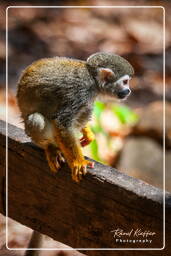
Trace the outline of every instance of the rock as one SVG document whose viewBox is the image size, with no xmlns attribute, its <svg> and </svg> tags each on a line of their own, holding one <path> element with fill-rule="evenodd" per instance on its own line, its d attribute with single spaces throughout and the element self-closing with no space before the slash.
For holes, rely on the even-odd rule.
<svg viewBox="0 0 171 256">
<path fill-rule="evenodd" d="M 157 102 L 150 104 L 146 107 L 144 108 L 138 113 L 140 117 L 138 124 L 136 125 L 134 129 L 133 134 L 139 135 L 143 135 L 148 136 L 154 138 L 162 143 L 163 135 L 163 117 L 164 113 L 163 106 L 163 102 L 161 101 L 157 101 Z M 167 102 L 166 101 L 165 109 L 166 127 L 165 125 L 166 135 L 166 144 L 170 149 L 171 147 L 171 104 Z"/>
<path fill-rule="evenodd" d="M 143 180 L 148 183 L 158 187 L 163 188 L 163 150 L 161 146 L 155 141 L 150 138 L 144 138 L 128 138 L 124 146 L 117 168 L 125 173 L 129 175 Z M 166 189 L 171 191 L 171 172 L 168 171 L 171 165 L 171 152 L 167 150 L 166 157 L 166 172 L 167 176 L 166 181 Z"/>
</svg>

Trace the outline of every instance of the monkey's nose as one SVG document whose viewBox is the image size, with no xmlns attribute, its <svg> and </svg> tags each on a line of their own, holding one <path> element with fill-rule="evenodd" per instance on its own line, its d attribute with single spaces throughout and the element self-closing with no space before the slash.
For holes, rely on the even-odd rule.
<svg viewBox="0 0 171 256">
<path fill-rule="evenodd" d="M 123 99 L 130 94 L 131 90 L 128 88 L 124 89 L 123 90 L 118 92 L 117 94 L 118 98 Z"/>
</svg>

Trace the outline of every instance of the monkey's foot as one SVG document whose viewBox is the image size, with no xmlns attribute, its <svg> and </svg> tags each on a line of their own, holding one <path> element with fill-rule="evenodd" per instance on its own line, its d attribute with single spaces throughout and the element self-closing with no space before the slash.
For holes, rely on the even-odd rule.
<svg viewBox="0 0 171 256">
<path fill-rule="evenodd" d="M 87 167 L 94 168 L 94 163 L 87 160 L 82 160 L 84 161 L 78 162 L 77 161 L 73 163 L 71 167 L 72 171 L 72 179 L 76 182 L 78 182 L 83 178 L 81 177 L 87 173 Z"/>
<path fill-rule="evenodd" d="M 60 150 L 52 145 L 50 145 L 49 145 L 46 150 L 45 148 L 46 157 L 48 162 L 49 168 L 50 166 L 51 171 L 56 172 L 57 172 L 60 167 L 60 163 L 63 162 L 65 162 L 65 160 Z"/>
<path fill-rule="evenodd" d="M 45 156 L 47 157 L 48 164 L 51 170 L 51 171 L 56 173 L 60 167 L 60 165 L 58 161 L 56 156 L 50 155 Z"/>
<path fill-rule="evenodd" d="M 64 158 L 62 153 L 58 148 L 56 151 L 56 156 L 57 160 L 59 163 L 64 162 L 65 162 L 65 158 Z"/>
</svg>

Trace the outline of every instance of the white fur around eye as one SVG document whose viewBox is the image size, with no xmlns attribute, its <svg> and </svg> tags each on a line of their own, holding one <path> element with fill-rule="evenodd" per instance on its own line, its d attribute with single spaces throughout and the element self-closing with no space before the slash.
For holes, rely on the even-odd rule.
<svg viewBox="0 0 171 256">
<path fill-rule="evenodd" d="M 125 75 L 121 77 L 117 82 L 117 84 L 119 84 L 123 89 L 123 87 L 128 88 L 129 88 L 129 80 L 132 79 L 128 76 L 130 75 Z M 128 81 L 126 83 L 123 81 Z"/>
<path fill-rule="evenodd" d="M 118 89 L 129 88 L 129 81 L 131 78 L 130 79 L 129 75 L 125 75 L 123 76 L 115 82 L 116 85 Z M 125 85 L 124 83 L 125 79 L 126 80 L 128 81 Z"/>
<path fill-rule="evenodd" d="M 125 75 L 123 76 L 115 82 L 120 83 L 125 80 L 130 80 L 130 79 L 129 75 Z"/>
</svg>

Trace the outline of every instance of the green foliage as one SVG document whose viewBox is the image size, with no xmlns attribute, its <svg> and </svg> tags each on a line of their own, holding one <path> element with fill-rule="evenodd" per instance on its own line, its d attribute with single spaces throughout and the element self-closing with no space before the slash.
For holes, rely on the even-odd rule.
<svg viewBox="0 0 171 256">
<path fill-rule="evenodd" d="M 136 124 L 138 120 L 138 115 L 130 108 L 126 106 L 118 104 L 112 104 L 108 106 L 108 108 L 117 118 L 121 125 L 121 127 L 126 126 L 132 126 Z M 111 142 L 111 138 L 103 128 L 101 124 L 101 117 L 102 113 L 106 110 L 106 104 L 102 102 L 98 101 L 96 101 L 94 105 L 93 116 L 94 114 L 95 120 L 95 121 L 91 128 L 94 134 L 103 134 L 103 136 L 105 136 L 106 141 L 110 148 Z M 99 154 L 98 144 L 96 140 L 94 140 L 90 145 L 91 156 L 96 160 L 104 163 L 100 157 Z"/>
<path fill-rule="evenodd" d="M 112 105 L 112 109 L 111 107 L 113 113 L 115 114 L 122 124 L 126 124 L 133 125 L 138 121 L 138 117 L 136 113 L 134 112 L 129 108 L 125 106 L 121 105 Z"/>
<path fill-rule="evenodd" d="M 94 133 L 96 134 L 102 132 L 103 134 L 103 129 L 102 129 L 100 121 L 101 119 L 101 115 L 102 113 L 105 109 L 105 104 L 103 102 L 97 101 L 96 101 L 94 105 L 93 113 L 95 117 L 96 121 L 94 125 L 91 127 L 93 132 Z"/>
<path fill-rule="evenodd" d="M 105 103 L 98 101 L 96 101 L 94 105 L 94 111 L 93 109 L 94 113 L 94 114 L 97 120 L 100 121 L 100 117 L 102 113 L 105 109 Z"/>
<path fill-rule="evenodd" d="M 132 110 L 128 107 L 123 105 L 117 104 L 111 104 L 111 106 L 110 107 L 112 112 L 116 115 L 118 119 L 122 124 L 126 124 L 133 125 L 138 121 L 138 115 Z M 96 120 L 98 124 L 100 126 L 100 121 L 101 115 L 105 109 L 106 107 L 105 103 L 98 101 L 96 101 L 94 105 L 94 111 L 93 111 L 96 118 Z M 93 127 L 94 130 L 95 128 L 95 132 L 97 127 Z M 98 129 L 97 130 L 100 130 L 100 128 L 99 126 Z"/>
<path fill-rule="evenodd" d="M 101 162 L 101 160 L 98 153 L 98 145 L 96 140 L 95 140 L 91 142 L 90 146 L 92 157 L 94 160 Z"/>
</svg>

